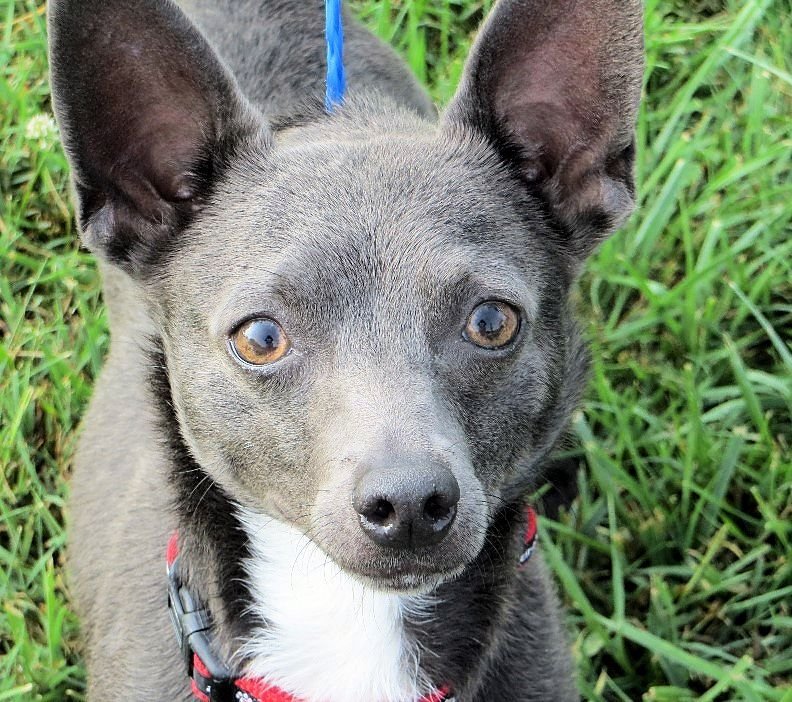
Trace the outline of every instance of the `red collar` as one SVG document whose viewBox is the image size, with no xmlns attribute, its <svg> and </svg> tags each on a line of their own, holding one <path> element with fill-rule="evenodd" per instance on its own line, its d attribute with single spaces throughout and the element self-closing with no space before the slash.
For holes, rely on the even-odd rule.
<svg viewBox="0 0 792 702">
<path fill-rule="evenodd" d="M 213 696 L 214 681 L 208 669 L 198 656 L 194 654 L 193 663 L 194 669 L 191 684 L 193 696 L 202 702 L 214 702 L 214 700 L 232 700 L 240 702 L 303 702 L 294 696 L 259 679 L 248 677 L 237 678 L 226 683 L 230 690 L 224 692 L 225 696 Z M 447 687 L 444 687 L 421 698 L 418 702 L 454 702 Z"/>
<path fill-rule="evenodd" d="M 292 695 L 259 679 L 245 676 L 236 678 L 231 670 L 215 656 L 211 641 L 211 616 L 183 584 L 180 577 L 178 535 L 175 531 L 167 545 L 166 557 L 168 581 L 168 603 L 170 616 L 184 660 L 194 697 L 201 702 L 303 702 Z M 519 559 L 519 567 L 523 567 L 530 558 L 534 550 L 537 538 L 537 515 L 532 507 L 526 507 L 526 527 L 523 538 L 524 549 Z M 423 697 L 417 702 L 453 702 L 451 688 L 446 685 Z"/>
</svg>

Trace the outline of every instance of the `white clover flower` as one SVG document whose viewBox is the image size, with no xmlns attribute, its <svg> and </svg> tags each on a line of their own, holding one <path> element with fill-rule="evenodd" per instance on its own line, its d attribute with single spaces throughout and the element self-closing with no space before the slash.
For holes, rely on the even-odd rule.
<svg viewBox="0 0 792 702">
<path fill-rule="evenodd" d="M 45 114 L 39 114 L 30 118 L 25 129 L 25 136 L 27 140 L 36 141 L 42 149 L 52 146 L 56 141 L 58 132 L 56 124 L 52 116 Z"/>
</svg>

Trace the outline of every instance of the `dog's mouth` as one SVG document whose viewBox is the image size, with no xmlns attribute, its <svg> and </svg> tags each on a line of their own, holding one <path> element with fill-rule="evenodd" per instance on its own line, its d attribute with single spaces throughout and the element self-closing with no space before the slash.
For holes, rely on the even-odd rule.
<svg viewBox="0 0 792 702">
<path fill-rule="evenodd" d="M 444 583 L 458 578 L 469 565 L 471 556 L 479 551 L 476 546 L 468 542 L 463 533 L 453 531 L 447 539 L 437 545 L 428 547 L 395 549 L 379 547 L 362 540 L 354 542 L 354 547 L 338 548 L 334 539 L 317 544 L 332 562 L 344 572 L 372 589 L 383 591 L 417 594 L 428 593 Z"/>
<path fill-rule="evenodd" d="M 402 594 L 428 594 L 442 584 L 458 577 L 467 566 L 462 562 L 455 566 L 431 562 L 419 557 L 396 558 L 392 557 L 382 562 L 353 562 L 347 559 L 343 562 L 333 559 L 339 568 L 371 589 Z"/>
<path fill-rule="evenodd" d="M 269 517 L 257 510 L 240 509 L 239 515 L 250 538 L 251 556 L 283 569 L 291 577 L 313 577 L 319 574 L 331 579 L 341 572 L 373 590 L 401 594 L 427 594 L 443 583 L 458 577 L 468 565 L 464 555 L 470 553 L 459 534 L 450 535 L 449 539 L 433 547 L 393 549 L 379 547 L 360 537 L 347 535 L 343 538 L 343 530 L 330 534 L 315 533 L 309 537 L 303 530 L 287 520 L 281 509 L 277 518 Z"/>
<path fill-rule="evenodd" d="M 272 546 L 279 550 L 283 548 L 284 539 L 291 544 L 289 548 L 295 565 L 286 564 L 295 571 L 324 569 L 329 566 L 331 571 L 340 572 L 352 578 L 372 590 L 400 594 L 428 594 L 444 583 L 457 579 L 475 558 L 483 544 L 483 535 L 466 528 L 457 523 L 444 540 L 437 544 L 419 547 L 390 548 L 375 544 L 353 525 L 335 522 L 331 527 L 311 530 L 299 525 L 297 519 L 290 519 L 290 510 L 274 499 L 269 507 L 275 516 L 275 521 L 261 514 L 253 521 L 248 517 L 249 532 L 260 537 L 279 531 L 278 546 L 273 542 Z M 265 547 L 261 553 L 266 558 L 269 548 Z"/>
</svg>

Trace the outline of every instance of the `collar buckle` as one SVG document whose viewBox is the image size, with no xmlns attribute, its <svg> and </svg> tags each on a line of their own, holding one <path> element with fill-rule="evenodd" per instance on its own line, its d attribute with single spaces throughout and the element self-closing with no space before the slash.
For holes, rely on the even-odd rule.
<svg viewBox="0 0 792 702">
<path fill-rule="evenodd" d="M 169 562 L 167 569 L 168 581 L 168 607 L 171 622 L 192 687 L 194 696 L 203 702 L 227 702 L 234 699 L 234 688 L 231 671 L 218 658 L 212 648 L 210 635 L 212 623 L 208 610 L 201 606 L 182 582 L 179 571 L 179 559 L 178 555 Z"/>
</svg>

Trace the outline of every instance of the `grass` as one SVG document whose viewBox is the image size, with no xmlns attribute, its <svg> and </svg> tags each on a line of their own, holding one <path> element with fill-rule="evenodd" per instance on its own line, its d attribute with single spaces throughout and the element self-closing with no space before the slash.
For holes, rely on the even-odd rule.
<svg viewBox="0 0 792 702">
<path fill-rule="evenodd" d="M 589 464 L 580 481 L 581 498 L 560 522 L 543 521 L 542 546 L 565 596 L 584 697 L 591 700 L 717 701 L 722 700 L 792 700 L 792 257 L 792 7 L 789 0 L 646 0 L 647 52 L 646 97 L 639 124 L 640 211 L 628 226 L 598 251 L 581 283 L 579 296 L 594 351 L 592 380 L 584 411 L 575 417 L 580 461 Z M 67 166 L 49 121 L 43 4 L 34 0 L 0 0 L 0 463 L 0 701 L 83 699 L 84 677 L 64 574 L 63 508 L 76 428 L 108 344 L 95 264 L 78 247 L 68 197 Z M 355 0 L 354 5 L 369 26 L 396 45 L 441 103 L 452 95 L 475 26 L 489 3 L 473 0 Z"/>
</svg>

